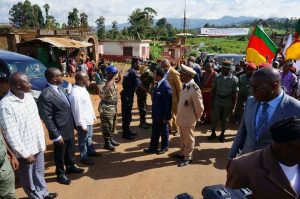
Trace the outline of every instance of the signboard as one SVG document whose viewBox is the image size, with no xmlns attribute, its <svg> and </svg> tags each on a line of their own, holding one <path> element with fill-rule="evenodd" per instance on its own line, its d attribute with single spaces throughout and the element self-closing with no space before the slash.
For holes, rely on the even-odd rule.
<svg viewBox="0 0 300 199">
<path fill-rule="evenodd" d="M 249 31 L 249 28 L 201 28 L 201 33 L 202 35 L 217 36 L 235 36 L 244 35 L 248 35 Z"/>
</svg>

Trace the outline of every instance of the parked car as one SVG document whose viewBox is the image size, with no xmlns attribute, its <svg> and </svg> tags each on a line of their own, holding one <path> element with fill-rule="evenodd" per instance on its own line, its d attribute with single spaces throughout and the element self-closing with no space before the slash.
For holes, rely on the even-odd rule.
<svg viewBox="0 0 300 199">
<path fill-rule="evenodd" d="M 26 74 L 30 78 L 30 82 L 32 85 L 32 93 L 35 99 L 38 98 L 42 90 L 46 87 L 47 83 L 46 79 L 44 75 L 46 68 L 41 62 L 37 60 L 27 56 L 13 52 L 2 50 L 0 50 L 0 99 L 8 92 L 7 82 L 10 75 L 16 72 L 22 72 Z M 63 89 L 69 90 L 71 86 L 67 81 L 64 81 L 61 86 Z"/>
<path fill-rule="evenodd" d="M 218 64 L 221 66 L 223 61 L 226 60 L 228 60 L 232 61 L 233 65 L 235 65 L 239 64 L 241 60 L 243 60 L 244 57 L 245 59 L 245 55 L 241 54 L 218 54 L 217 56 L 216 54 Z"/>
</svg>

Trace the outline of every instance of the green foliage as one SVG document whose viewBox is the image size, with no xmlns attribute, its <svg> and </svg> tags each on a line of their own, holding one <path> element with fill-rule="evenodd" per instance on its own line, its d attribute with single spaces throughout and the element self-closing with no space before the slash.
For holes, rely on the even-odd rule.
<svg viewBox="0 0 300 199">
<path fill-rule="evenodd" d="M 68 26 L 71 27 L 79 27 L 80 25 L 80 20 L 78 14 L 79 12 L 77 8 L 73 8 L 72 12 L 69 12 L 68 15 Z"/>
<path fill-rule="evenodd" d="M 88 15 L 86 13 L 82 12 L 80 15 L 80 25 L 81 27 L 85 27 L 85 28 L 89 27 L 88 22 Z"/>
<path fill-rule="evenodd" d="M 150 59 L 155 60 L 159 59 L 161 56 L 162 51 L 163 53 L 163 45 L 162 47 L 163 43 L 161 42 L 151 42 L 150 45 Z"/>
<path fill-rule="evenodd" d="M 97 31 L 98 39 L 100 40 L 105 38 L 105 18 L 102 16 L 100 16 L 95 22 L 97 26 Z"/>
</svg>

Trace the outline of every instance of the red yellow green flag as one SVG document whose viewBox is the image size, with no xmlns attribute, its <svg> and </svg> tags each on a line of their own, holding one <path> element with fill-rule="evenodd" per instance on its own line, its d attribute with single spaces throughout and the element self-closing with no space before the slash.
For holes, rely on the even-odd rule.
<svg viewBox="0 0 300 199">
<path fill-rule="evenodd" d="M 285 60 L 291 60 L 291 59 L 295 60 L 299 60 L 300 58 L 300 36 L 299 38 L 300 32 L 300 19 L 299 19 L 296 25 L 295 32 L 295 38 L 294 42 L 289 46 L 291 47 L 288 47 L 286 51 L 286 55 Z"/>
<path fill-rule="evenodd" d="M 249 41 L 246 53 L 246 61 L 256 63 L 254 64 L 259 65 L 263 63 L 271 63 L 273 59 L 277 52 L 277 47 L 275 43 L 268 37 L 261 27 L 257 26 L 256 26 L 252 35 L 249 40 Z"/>
</svg>

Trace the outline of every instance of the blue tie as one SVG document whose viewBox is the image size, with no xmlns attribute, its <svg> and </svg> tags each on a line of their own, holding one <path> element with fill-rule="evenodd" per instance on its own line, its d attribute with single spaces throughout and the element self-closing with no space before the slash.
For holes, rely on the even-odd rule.
<svg viewBox="0 0 300 199">
<path fill-rule="evenodd" d="M 264 102 L 265 103 L 261 103 L 262 109 L 261 115 L 260 115 L 258 123 L 256 130 L 256 135 L 257 141 L 261 133 L 267 125 L 268 123 L 268 111 L 267 111 L 269 104 Z"/>
<path fill-rule="evenodd" d="M 61 89 L 62 88 L 58 87 L 58 90 L 60 94 L 63 99 L 64 103 L 65 102 L 69 107 L 70 105 L 69 101 L 67 97 Z"/>
</svg>

